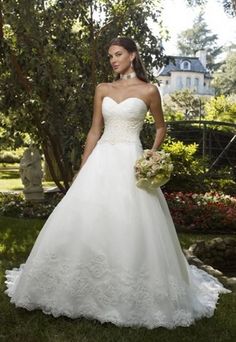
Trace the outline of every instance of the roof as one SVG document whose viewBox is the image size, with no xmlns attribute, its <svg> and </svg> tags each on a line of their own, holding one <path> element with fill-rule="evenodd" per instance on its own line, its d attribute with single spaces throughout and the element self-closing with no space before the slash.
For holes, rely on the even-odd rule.
<svg viewBox="0 0 236 342">
<path fill-rule="evenodd" d="M 184 72 L 194 72 L 203 73 L 210 76 L 208 71 L 207 70 L 203 65 L 199 59 L 198 57 L 177 56 L 168 56 L 170 60 L 170 63 L 165 66 L 164 66 L 159 75 L 160 76 L 170 76 L 171 72 L 177 71 Z M 190 63 L 190 70 L 182 69 L 180 67 L 182 62 L 184 62 L 185 61 L 189 61 Z M 171 62 L 171 59 L 174 59 L 175 63 Z"/>
</svg>

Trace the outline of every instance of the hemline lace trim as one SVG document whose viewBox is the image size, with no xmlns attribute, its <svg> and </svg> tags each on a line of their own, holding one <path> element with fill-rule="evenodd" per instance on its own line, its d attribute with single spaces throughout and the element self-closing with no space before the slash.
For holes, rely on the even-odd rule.
<svg viewBox="0 0 236 342">
<path fill-rule="evenodd" d="M 197 319 L 204 317 L 209 317 L 213 315 L 220 292 L 232 292 L 215 283 L 214 289 L 214 277 L 210 277 L 207 282 L 212 283 L 212 290 L 207 289 L 206 293 L 198 292 L 194 295 L 204 297 L 204 303 L 199 311 L 194 310 L 191 298 L 192 294 L 187 285 L 179 281 L 172 275 L 168 275 L 168 286 L 159 277 L 155 277 L 144 267 L 135 273 L 128 269 L 120 271 L 111 270 L 104 255 L 96 255 L 86 258 L 86 263 L 77 263 L 73 265 L 70 259 L 59 259 L 54 255 L 50 254 L 42 258 L 33 260 L 30 265 L 22 264 L 17 268 L 6 271 L 6 281 L 7 289 L 5 293 L 12 297 L 11 302 L 17 306 L 29 310 L 40 309 L 46 314 L 51 314 L 55 317 L 66 316 L 74 319 L 80 317 L 92 319 L 98 319 L 101 323 L 110 322 L 118 326 L 146 327 L 150 329 L 161 326 L 169 328 L 174 328 L 178 326 L 189 326 Z M 19 288 L 15 285 L 19 280 Z"/>
</svg>

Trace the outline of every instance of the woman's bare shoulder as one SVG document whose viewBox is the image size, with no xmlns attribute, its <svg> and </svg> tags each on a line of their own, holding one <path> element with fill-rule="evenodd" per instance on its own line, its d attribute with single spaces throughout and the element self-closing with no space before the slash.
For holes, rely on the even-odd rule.
<svg viewBox="0 0 236 342">
<path fill-rule="evenodd" d="M 158 100 L 159 102 L 161 98 L 159 90 L 157 85 L 149 83 L 146 86 L 146 94 L 149 99 L 149 100 L 154 99 Z"/>
<path fill-rule="evenodd" d="M 97 84 L 95 92 L 97 92 L 95 93 L 102 97 L 107 93 L 109 87 L 109 83 L 102 82 L 102 83 Z"/>
<path fill-rule="evenodd" d="M 159 93 L 159 91 L 157 85 L 151 83 L 147 83 L 146 87 L 146 91 L 147 91 L 149 95 L 154 95 L 158 93 Z"/>
<path fill-rule="evenodd" d="M 96 91 L 102 94 L 106 94 L 112 86 L 112 83 L 110 82 L 103 82 L 98 84 L 97 83 L 96 90 Z"/>
</svg>

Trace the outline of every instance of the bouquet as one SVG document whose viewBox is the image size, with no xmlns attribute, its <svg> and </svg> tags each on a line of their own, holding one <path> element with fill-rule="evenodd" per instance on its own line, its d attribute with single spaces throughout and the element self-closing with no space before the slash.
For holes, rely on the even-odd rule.
<svg viewBox="0 0 236 342">
<path fill-rule="evenodd" d="M 142 156 L 137 160 L 134 167 L 135 169 L 135 175 L 137 180 L 136 185 L 141 188 L 148 190 L 152 190 L 163 185 L 169 181 L 173 167 L 173 165 L 170 157 L 170 153 L 167 153 L 162 150 L 160 151 L 154 151 L 147 149 L 145 149 Z"/>
</svg>

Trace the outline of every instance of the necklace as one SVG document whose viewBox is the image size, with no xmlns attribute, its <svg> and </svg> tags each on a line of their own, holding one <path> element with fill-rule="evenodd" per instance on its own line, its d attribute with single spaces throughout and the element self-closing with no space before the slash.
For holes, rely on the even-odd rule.
<svg viewBox="0 0 236 342">
<path fill-rule="evenodd" d="M 136 72 L 132 72 L 128 74 L 120 74 L 120 79 L 125 79 L 123 80 L 131 79 L 137 77 Z"/>
</svg>

